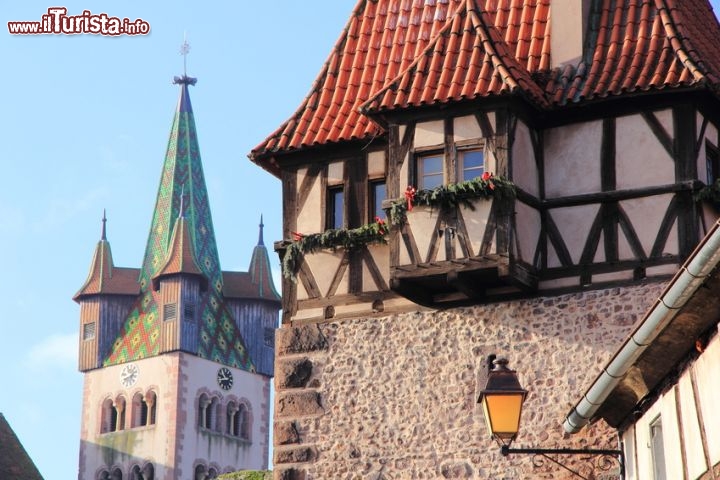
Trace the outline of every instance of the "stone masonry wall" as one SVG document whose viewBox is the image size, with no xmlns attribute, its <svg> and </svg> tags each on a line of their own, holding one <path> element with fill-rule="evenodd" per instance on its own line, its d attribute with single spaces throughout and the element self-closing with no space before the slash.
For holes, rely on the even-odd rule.
<svg viewBox="0 0 720 480">
<path fill-rule="evenodd" d="M 565 416 L 632 328 L 661 293 L 663 284 L 652 284 L 438 311 L 413 312 L 373 318 L 361 318 L 293 327 L 284 325 L 278 332 L 276 346 L 276 386 L 274 440 L 274 474 L 276 480 L 485 478 L 490 479 L 559 479 L 572 478 L 547 462 L 538 468 L 529 456 L 502 457 L 486 430 L 482 409 L 476 402 L 482 386 L 477 382 L 487 356 L 492 353 L 509 358 L 510 367 L 518 371 L 521 384 L 530 392 L 525 403 L 520 433 L 514 447 L 618 448 L 614 433 L 601 423 L 569 437 L 560 426 Z"/>
</svg>

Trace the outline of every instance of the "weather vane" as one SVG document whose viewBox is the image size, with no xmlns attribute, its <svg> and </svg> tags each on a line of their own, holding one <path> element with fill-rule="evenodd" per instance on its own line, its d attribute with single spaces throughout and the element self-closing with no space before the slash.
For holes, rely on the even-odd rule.
<svg viewBox="0 0 720 480">
<path fill-rule="evenodd" d="M 190 45 L 187 40 L 185 34 L 183 43 L 180 48 L 180 53 L 183 57 L 183 67 L 184 65 L 183 75 L 186 76 L 187 72 L 187 67 L 186 63 L 187 59 L 187 56 L 190 50 Z"/>
<path fill-rule="evenodd" d="M 195 85 L 198 79 L 187 76 L 187 56 L 190 50 L 190 45 L 187 40 L 185 33 L 184 35 L 184 40 L 180 48 L 180 53 L 183 57 L 183 73 L 182 77 L 174 77 L 173 83 L 178 84 Z"/>
</svg>

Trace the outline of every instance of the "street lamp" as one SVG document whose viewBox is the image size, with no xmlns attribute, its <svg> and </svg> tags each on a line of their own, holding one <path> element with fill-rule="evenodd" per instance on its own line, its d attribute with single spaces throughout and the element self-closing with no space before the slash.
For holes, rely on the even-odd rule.
<svg viewBox="0 0 720 480">
<path fill-rule="evenodd" d="M 532 448 L 510 448 L 510 444 L 514 441 L 519 430 L 522 407 L 528 392 L 521 387 L 516 372 L 508 368 L 508 360 L 503 358 L 496 359 L 495 354 L 488 357 L 486 386 L 480 393 L 478 403 L 482 404 L 488 429 L 491 435 L 501 446 L 501 452 L 504 457 L 513 454 L 527 454 L 540 455 L 579 477 L 588 480 L 585 476 L 563 464 L 549 455 L 576 455 L 612 457 L 620 464 L 620 478 L 624 479 L 624 455 L 622 450 L 602 449 L 554 449 Z"/>
<path fill-rule="evenodd" d="M 488 429 L 493 437 L 503 445 L 510 445 L 517 435 L 519 428 L 522 406 L 528 392 L 521 387 L 516 372 L 508 368 L 508 359 L 501 358 L 492 361 L 492 365 L 488 365 L 489 370 L 485 389 L 481 391 L 478 402 L 482 404 Z"/>
</svg>

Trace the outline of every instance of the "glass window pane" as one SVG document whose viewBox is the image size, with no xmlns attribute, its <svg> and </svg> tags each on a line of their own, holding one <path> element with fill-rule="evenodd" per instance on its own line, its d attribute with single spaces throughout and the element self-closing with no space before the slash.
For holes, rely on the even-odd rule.
<svg viewBox="0 0 720 480">
<path fill-rule="evenodd" d="M 332 191 L 332 223 L 331 228 L 343 228 L 343 214 L 344 210 L 343 199 L 343 191 L 339 189 Z"/>
<path fill-rule="evenodd" d="M 384 220 L 386 218 L 386 214 L 382 207 L 382 203 L 386 196 L 386 187 L 385 182 L 375 182 L 371 184 L 371 192 L 373 205 L 372 218 L 369 220 L 372 221 L 377 217 Z"/>
<path fill-rule="evenodd" d="M 472 151 L 468 151 L 462 152 L 462 175 L 459 175 L 461 181 L 467 181 L 482 175 L 484 171 L 484 154 L 482 150 L 474 150 Z"/>
<path fill-rule="evenodd" d="M 417 163 L 418 183 L 418 189 L 432 189 L 442 185 L 444 180 L 443 175 L 443 156 L 428 156 L 419 158 Z"/>
</svg>

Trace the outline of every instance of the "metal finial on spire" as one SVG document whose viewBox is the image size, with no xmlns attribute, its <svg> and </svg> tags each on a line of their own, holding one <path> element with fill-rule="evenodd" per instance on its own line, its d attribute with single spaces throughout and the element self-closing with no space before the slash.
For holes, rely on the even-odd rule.
<svg viewBox="0 0 720 480">
<path fill-rule="evenodd" d="M 106 209 L 103 209 L 102 226 L 101 236 L 101 240 L 104 241 L 106 240 L 106 224 L 107 220 L 106 215 Z"/>
<path fill-rule="evenodd" d="M 263 219 L 263 215 L 261 214 L 260 222 L 259 227 L 259 236 L 258 245 L 264 245 L 263 236 L 263 230 L 264 226 Z"/>
<path fill-rule="evenodd" d="M 183 57 L 183 73 L 182 77 L 174 77 L 173 83 L 176 84 L 195 85 L 198 79 L 191 77 L 187 77 L 187 56 L 190 50 L 190 45 L 187 40 L 185 33 L 183 43 L 180 48 L 180 53 Z"/>
<path fill-rule="evenodd" d="M 187 60 L 187 56 L 190 50 L 190 45 L 187 41 L 186 31 L 184 34 L 184 39 L 183 44 L 182 44 L 180 49 L 180 53 L 183 57 L 183 64 L 184 68 L 183 71 L 183 75 L 186 76 L 187 74 L 187 66 L 186 62 Z"/>
</svg>

